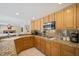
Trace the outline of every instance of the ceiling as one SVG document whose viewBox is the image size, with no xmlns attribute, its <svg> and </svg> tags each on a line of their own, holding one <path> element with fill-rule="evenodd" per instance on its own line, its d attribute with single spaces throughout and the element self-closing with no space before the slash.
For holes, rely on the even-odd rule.
<svg viewBox="0 0 79 59">
<path fill-rule="evenodd" d="M 55 3 L 0 3 L 0 23 L 9 23 L 13 24 L 11 23 L 21 25 L 30 24 L 30 22 L 34 16 L 35 19 L 40 18 L 45 15 L 50 14 L 48 13 L 54 12 L 68 6 L 72 4 L 68 3 L 65 3 L 61 4 Z M 17 14 L 17 15 L 16 16 L 16 14 Z"/>
</svg>

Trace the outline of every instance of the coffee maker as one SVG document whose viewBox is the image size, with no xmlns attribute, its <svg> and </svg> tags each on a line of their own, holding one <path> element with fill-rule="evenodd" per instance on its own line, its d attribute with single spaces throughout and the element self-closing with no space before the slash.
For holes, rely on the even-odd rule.
<svg viewBox="0 0 79 59">
<path fill-rule="evenodd" d="M 74 32 L 70 33 L 70 41 L 75 43 L 79 43 L 79 32 L 77 30 Z"/>
</svg>

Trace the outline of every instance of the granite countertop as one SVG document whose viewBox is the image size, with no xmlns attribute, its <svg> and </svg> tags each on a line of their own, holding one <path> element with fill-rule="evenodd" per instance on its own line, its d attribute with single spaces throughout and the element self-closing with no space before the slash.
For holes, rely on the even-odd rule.
<svg viewBox="0 0 79 59">
<path fill-rule="evenodd" d="M 0 56 L 16 56 L 17 54 L 16 55 L 15 45 L 13 40 L 1 40 L 0 43 Z"/>
<path fill-rule="evenodd" d="M 0 41 L 0 56 L 17 56 L 15 45 L 14 40 L 18 39 L 18 38 L 32 36 L 30 35 L 25 35 L 23 36 L 17 36 L 8 38 L 2 39 Z"/>
<path fill-rule="evenodd" d="M 74 47 L 77 48 L 75 47 L 79 48 L 79 43 L 74 43 L 69 41 L 65 41 L 55 37 L 51 38 L 49 38 L 41 36 L 36 36 L 34 37 L 39 37 L 49 41 L 53 41 L 57 42 L 68 45 L 69 46 Z"/>
</svg>

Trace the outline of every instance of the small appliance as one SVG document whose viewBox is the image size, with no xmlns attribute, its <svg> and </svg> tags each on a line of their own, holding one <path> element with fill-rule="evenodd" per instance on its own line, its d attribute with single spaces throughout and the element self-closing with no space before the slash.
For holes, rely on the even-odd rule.
<svg viewBox="0 0 79 59">
<path fill-rule="evenodd" d="M 70 41 L 75 43 L 79 43 L 79 33 L 78 33 L 74 32 L 76 33 L 71 33 L 70 37 Z"/>
</svg>

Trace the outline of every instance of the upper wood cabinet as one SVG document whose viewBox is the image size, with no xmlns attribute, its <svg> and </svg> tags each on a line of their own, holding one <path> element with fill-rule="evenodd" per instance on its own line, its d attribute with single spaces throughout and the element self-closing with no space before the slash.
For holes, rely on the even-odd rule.
<svg viewBox="0 0 79 59">
<path fill-rule="evenodd" d="M 50 20 L 48 20 L 49 17 L 48 16 L 44 16 L 43 18 L 43 22 L 46 23 Z"/>
<path fill-rule="evenodd" d="M 39 30 L 43 28 L 43 24 L 47 22 L 57 21 L 56 22 L 56 29 L 74 29 L 79 28 L 79 22 L 78 24 L 79 20 L 79 4 L 74 4 L 72 5 L 67 7 L 62 10 L 55 12 L 57 13 L 52 13 L 39 19 L 38 18 L 38 22 L 37 20 L 33 21 L 32 26 L 32 30 Z"/>
<path fill-rule="evenodd" d="M 35 26 L 34 23 L 35 25 L 34 21 L 31 21 L 31 29 L 32 31 L 35 30 Z"/>
<path fill-rule="evenodd" d="M 40 30 L 41 26 L 41 20 L 33 20 L 31 24 L 31 29 L 34 30 Z"/>
<path fill-rule="evenodd" d="M 55 15 L 56 14 L 52 13 L 48 15 L 48 22 L 51 22 L 55 20 Z"/>
<path fill-rule="evenodd" d="M 37 22 L 36 27 L 37 25 L 37 30 L 40 30 L 41 26 L 41 24 L 40 26 L 41 22 L 39 18 L 36 22 Z"/>
<path fill-rule="evenodd" d="M 79 28 L 79 4 L 77 4 L 77 28 Z"/>
<path fill-rule="evenodd" d="M 42 17 L 40 20 L 40 29 L 43 29 L 43 25 L 44 21 Z"/>
<path fill-rule="evenodd" d="M 68 7 L 63 10 L 63 25 L 65 29 L 68 28 L 76 28 L 76 4 L 73 5 Z"/>
<path fill-rule="evenodd" d="M 37 28 L 36 24 L 37 24 L 36 20 L 33 20 L 34 26 L 33 25 L 34 29 L 35 31 Z"/>
<path fill-rule="evenodd" d="M 63 11 L 58 11 L 60 12 L 56 12 L 55 15 L 56 27 L 56 29 L 63 29 Z"/>
</svg>

